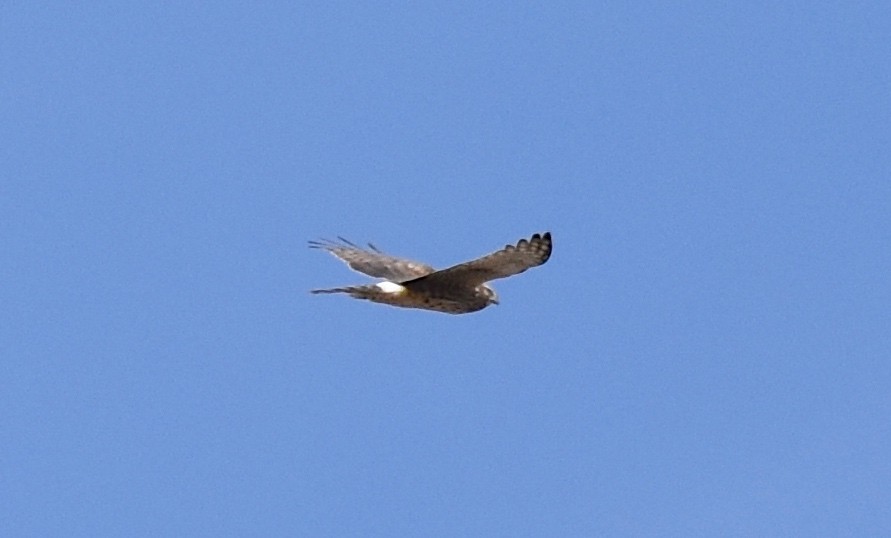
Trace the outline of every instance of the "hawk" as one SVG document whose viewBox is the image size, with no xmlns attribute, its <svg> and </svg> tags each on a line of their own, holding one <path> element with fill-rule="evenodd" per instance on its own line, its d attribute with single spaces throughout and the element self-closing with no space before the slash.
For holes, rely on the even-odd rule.
<svg viewBox="0 0 891 538">
<path fill-rule="evenodd" d="M 340 242 L 330 241 L 309 241 L 310 248 L 325 250 L 346 263 L 352 270 L 384 280 L 368 285 L 311 290 L 315 294 L 345 293 L 355 298 L 406 308 L 424 309 L 453 314 L 476 312 L 492 304 L 498 304 L 498 298 L 494 290 L 485 283 L 490 281 L 515 275 L 545 263 L 549 259 L 552 248 L 551 234 L 535 234 L 529 239 L 522 239 L 515 245 L 507 245 L 502 249 L 477 259 L 437 271 L 429 265 L 388 255 L 369 243 L 367 248 L 360 247 L 340 237 Z"/>
</svg>

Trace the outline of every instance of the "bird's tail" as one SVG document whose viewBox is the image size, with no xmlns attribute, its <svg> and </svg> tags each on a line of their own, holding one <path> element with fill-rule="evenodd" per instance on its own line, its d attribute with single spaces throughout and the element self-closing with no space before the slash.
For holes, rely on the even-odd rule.
<svg viewBox="0 0 891 538">
<path fill-rule="evenodd" d="M 316 289 L 310 290 L 310 293 L 315 294 L 323 294 L 346 293 L 352 293 L 357 289 L 354 287 L 341 287 L 343 288 Z"/>
<path fill-rule="evenodd" d="M 344 293 L 349 295 L 354 298 L 359 299 L 371 300 L 389 302 L 385 300 L 390 298 L 395 294 L 383 292 L 377 285 L 369 286 L 353 286 L 336 288 L 311 290 L 311 294 L 327 294 Z"/>
</svg>

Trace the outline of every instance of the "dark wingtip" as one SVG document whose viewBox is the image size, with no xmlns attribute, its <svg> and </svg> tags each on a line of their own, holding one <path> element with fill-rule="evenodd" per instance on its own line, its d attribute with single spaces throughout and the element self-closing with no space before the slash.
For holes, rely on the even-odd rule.
<svg viewBox="0 0 891 538">
<path fill-rule="evenodd" d="M 321 238 L 317 240 L 309 240 L 308 243 L 311 248 L 316 248 L 329 250 L 338 246 L 339 246 L 336 242 L 326 238 Z"/>
<path fill-rule="evenodd" d="M 325 238 L 322 238 L 318 240 L 310 240 L 308 243 L 310 248 L 323 249 L 330 251 L 339 248 L 347 248 L 347 247 L 359 250 L 363 249 L 344 237 L 337 235 L 337 241 Z"/>
<path fill-rule="evenodd" d="M 337 235 L 337 241 L 324 238 L 317 240 L 312 240 L 308 241 L 310 248 L 322 249 L 330 251 L 337 249 L 351 249 L 363 251 L 366 249 L 349 240 L 342 236 Z M 385 254 L 377 246 L 368 242 L 368 246 L 371 250 L 380 254 Z"/>
<path fill-rule="evenodd" d="M 552 252 L 553 244 L 550 232 L 545 232 L 541 234 L 536 233 L 532 237 L 532 241 L 542 241 L 547 244 L 545 255 L 539 264 L 543 264 L 547 262 L 551 256 Z"/>
<path fill-rule="evenodd" d="M 347 239 L 341 236 L 337 236 L 338 239 L 344 244 L 357 249 L 362 249 L 359 246 Z"/>
</svg>

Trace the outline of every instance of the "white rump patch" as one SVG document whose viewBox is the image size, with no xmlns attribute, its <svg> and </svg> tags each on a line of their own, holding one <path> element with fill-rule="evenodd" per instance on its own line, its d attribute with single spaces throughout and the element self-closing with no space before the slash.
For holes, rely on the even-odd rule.
<svg viewBox="0 0 891 538">
<path fill-rule="evenodd" d="M 377 287 L 382 291 L 386 293 L 402 293 L 406 289 L 402 286 L 393 282 L 388 281 L 384 281 L 376 284 Z"/>
</svg>

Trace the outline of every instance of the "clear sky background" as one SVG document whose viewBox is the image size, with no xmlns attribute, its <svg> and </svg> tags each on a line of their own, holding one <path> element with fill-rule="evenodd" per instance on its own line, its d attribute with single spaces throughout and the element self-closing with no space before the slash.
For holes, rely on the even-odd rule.
<svg viewBox="0 0 891 538">
<path fill-rule="evenodd" d="M 64 3 L 12 2 L 0 10 L 0 536 L 875 536 L 891 534 L 891 10 L 885 2 L 415 3 Z M 545 266 L 495 284 L 503 303 L 464 317 L 397 309 L 337 296 L 311 296 L 307 290 L 367 281 L 305 241 L 339 235 L 438 266 L 462 262 L 543 230 L 554 233 L 554 254 Z"/>
</svg>

